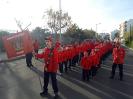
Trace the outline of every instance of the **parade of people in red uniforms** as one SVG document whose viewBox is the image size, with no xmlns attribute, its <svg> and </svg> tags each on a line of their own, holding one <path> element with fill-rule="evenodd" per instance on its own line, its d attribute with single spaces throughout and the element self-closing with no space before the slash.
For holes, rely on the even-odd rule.
<svg viewBox="0 0 133 99">
<path fill-rule="evenodd" d="M 97 74 L 104 61 L 108 55 L 112 52 L 113 60 L 112 70 L 110 78 L 113 79 L 115 75 L 115 70 L 118 64 L 119 68 L 119 72 L 120 78 L 119 78 L 122 82 L 123 78 L 123 66 L 125 55 L 125 49 L 120 46 L 120 42 L 116 42 L 115 44 L 115 48 L 112 43 L 113 42 L 107 41 L 97 41 L 93 42 L 89 41 L 84 41 L 79 43 L 69 44 L 65 44 L 63 45 L 59 42 L 61 41 L 56 41 L 56 42 L 53 46 L 52 38 L 45 38 L 46 46 L 43 51 L 43 53 L 37 54 L 36 52 L 35 57 L 37 58 L 44 59 L 44 81 L 43 92 L 40 93 L 41 96 L 45 96 L 48 92 L 48 87 L 49 79 L 51 76 L 53 90 L 56 98 L 58 95 L 58 86 L 56 77 L 59 72 L 61 77 L 62 76 L 66 73 L 66 75 L 70 73 L 68 72 L 74 72 L 72 71 L 76 68 L 81 68 L 82 73 L 81 76 L 81 80 L 84 81 L 90 81 L 90 79 L 95 80 Z"/>
</svg>

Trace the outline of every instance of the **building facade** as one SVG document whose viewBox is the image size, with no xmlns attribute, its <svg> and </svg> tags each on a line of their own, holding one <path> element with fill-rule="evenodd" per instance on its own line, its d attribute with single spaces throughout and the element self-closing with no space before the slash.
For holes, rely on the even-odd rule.
<svg viewBox="0 0 133 99">
<path fill-rule="evenodd" d="M 100 35 L 102 39 L 106 40 L 110 40 L 110 34 L 108 33 L 101 33 L 98 35 Z"/>
<path fill-rule="evenodd" d="M 113 41 L 115 39 L 115 35 L 116 33 L 120 33 L 120 31 L 116 29 L 117 30 L 112 31 L 110 35 L 110 39 Z"/>
<path fill-rule="evenodd" d="M 120 37 L 123 38 L 124 34 L 125 33 L 130 32 L 131 27 L 133 27 L 133 19 L 129 19 L 131 20 L 125 21 L 119 25 L 120 27 L 119 26 L 120 32 Z"/>
</svg>

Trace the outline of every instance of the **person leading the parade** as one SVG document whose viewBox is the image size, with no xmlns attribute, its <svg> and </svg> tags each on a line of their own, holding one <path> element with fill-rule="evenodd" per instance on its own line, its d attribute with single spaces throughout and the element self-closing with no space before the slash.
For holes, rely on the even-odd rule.
<svg viewBox="0 0 133 99">
<path fill-rule="evenodd" d="M 50 37 L 46 38 L 45 37 L 46 47 L 44 49 L 43 53 L 37 54 L 35 54 L 35 57 L 39 58 L 43 58 L 45 62 L 44 69 L 44 81 L 43 92 L 42 92 L 39 94 L 43 97 L 47 95 L 48 93 L 48 87 L 49 79 L 51 76 L 52 83 L 52 87 L 54 91 L 55 96 L 54 96 L 55 98 L 58 97 L 58 89 L 56 75 L 58 67 L 58 48 L 55 46 L 53 46 L 52 38 Z"/>
</svg>

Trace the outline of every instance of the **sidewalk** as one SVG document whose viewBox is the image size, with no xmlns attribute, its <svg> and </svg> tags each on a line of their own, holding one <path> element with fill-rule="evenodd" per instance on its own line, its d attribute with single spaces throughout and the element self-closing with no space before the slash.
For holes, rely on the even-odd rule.
<svg viewBox="0 0 133 99">
<path fill-rule="evenodd" d="M 121 45 L 133 51 L 133 48 L 130 48 L 123 44 Z"/>
<path fill-rule="evenodd" d="M 25 58 L 25 55 L 20 56 L 9 59 L 8 58 L 6 52 L 2 52 L 4 53 L 0 52 L 0 62 L 7 62 L 16 60 Z M 39 53 L 42 53 L 43 51 L 43 49 L 39 49 Z"/>
<path fill-rule="evenodd" d="M 39 94 L 41 91 L 40 85 L 38 80 L 38 76 L 39 77 L 37 73 L 33 71 L 26 66 L 25 59 L 19 59 L 21 60 L 11 61 L 13 62 L 4 63 L 0 65 L 0 76 L 1 74 L 0 79 L 1 79 L 0 86 L 0 99 L 42 99 Z M 41 65 L 37 67 L 37 68 L 41 68 L 42 67 Z M 41 81 L 43 81 L 42 77 L 41 76 Z M 33 68 L 33 70 L 36 69 L 36 68 Z M 38 70 L 42 70 L 44 69 L 40 69 Z M 46 99 L 48 98 L 43 98 Z"/>
<path fill-rule="evenodd" d="M 15 60 L 21 59 L 25 57 L 25 55 L 20 56 L 9 59 L 8 58 L 6 52 L 2 52 L 4 53 L 0 52 L 0 62 L 7 62 Z"/>
<path fill-rule="evenodd" d="M 8 59 L 6 53 L 4 52 L 0 52 L 0 62 L 3 62 Z"/>
<path fill-rule="evenodd" d="M 0 52 L 0 59 L 3 60 L 8 59 L 6 53 L 7 52 Z"/>
</svg>

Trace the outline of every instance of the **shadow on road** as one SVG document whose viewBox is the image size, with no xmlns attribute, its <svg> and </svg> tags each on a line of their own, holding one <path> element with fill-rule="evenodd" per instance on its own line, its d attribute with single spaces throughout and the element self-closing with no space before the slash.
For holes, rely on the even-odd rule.
<svg viewBox="0 0 133 99">
<path fill-rule="evenodd" d="M 113 81 L 105 77 L 101 77 L 101 78 L 100 82 L 99 79 L 90 80 L 90 82 L 83 82 L 79 79 L 81 79 L 81 75 L 80 71 L 81 70 L 77 71 L 73 69 L 71 72 L 70 70 L 68 74 L 63 74 L 63 76 L 56 77 L 58 78 L 58 82 L 60 90 L 60 92 L 64 93 L 66 96 L 71 97 L 71 98 L 69 99 L 72 99 L 72 96 L 68 95 L 70 94 L 73 95 L 71 94 L 75 95 L 73 97 L 77 94 L 74 93 L 77 93 L 78 97 L 83 97 L 81 98 L 86 97 L 83 99 L 87 99 L 88 98 L 86 94 L 86 96 L 84 96 L 85 94 L 75 91 L 79 89 L 73 89 L 71 85 L 80 86 L 78 88 L 82 90 L 83 88 L 87 94 L 88 91 L 91 94 L 96 95 L 96 96 L 101 98 L 104 99 L 114 99 L 114 97 L 120 97 L 126 99 L 128 97 L 129 99 L 132 98 L 132 93 L 123 92 L 126 90 L 122 90 L 127 87 L 119 88 L 124 85 L 124 84 L 119 81 Z M 43 72 L 34 67 L 35 68 L 32 68 L 33 71 L 42 77 L 43 77 Z M 70 85 L 65 84 L 68 82 L 68 84 L 72 84 Z M 106 79 L 107 81 L 107 82 L 104 80 L 102 79 Z M 65 90 L 69 90 L 69 92 L 65 92 L 67 91 Z M 65 82 L 65 83 L 63 82 L 64 80 Z M 116 86 L 117 84 L 117 88 Z M 70 93 L 68 94 L 66 93 Z"/>
</svg>

